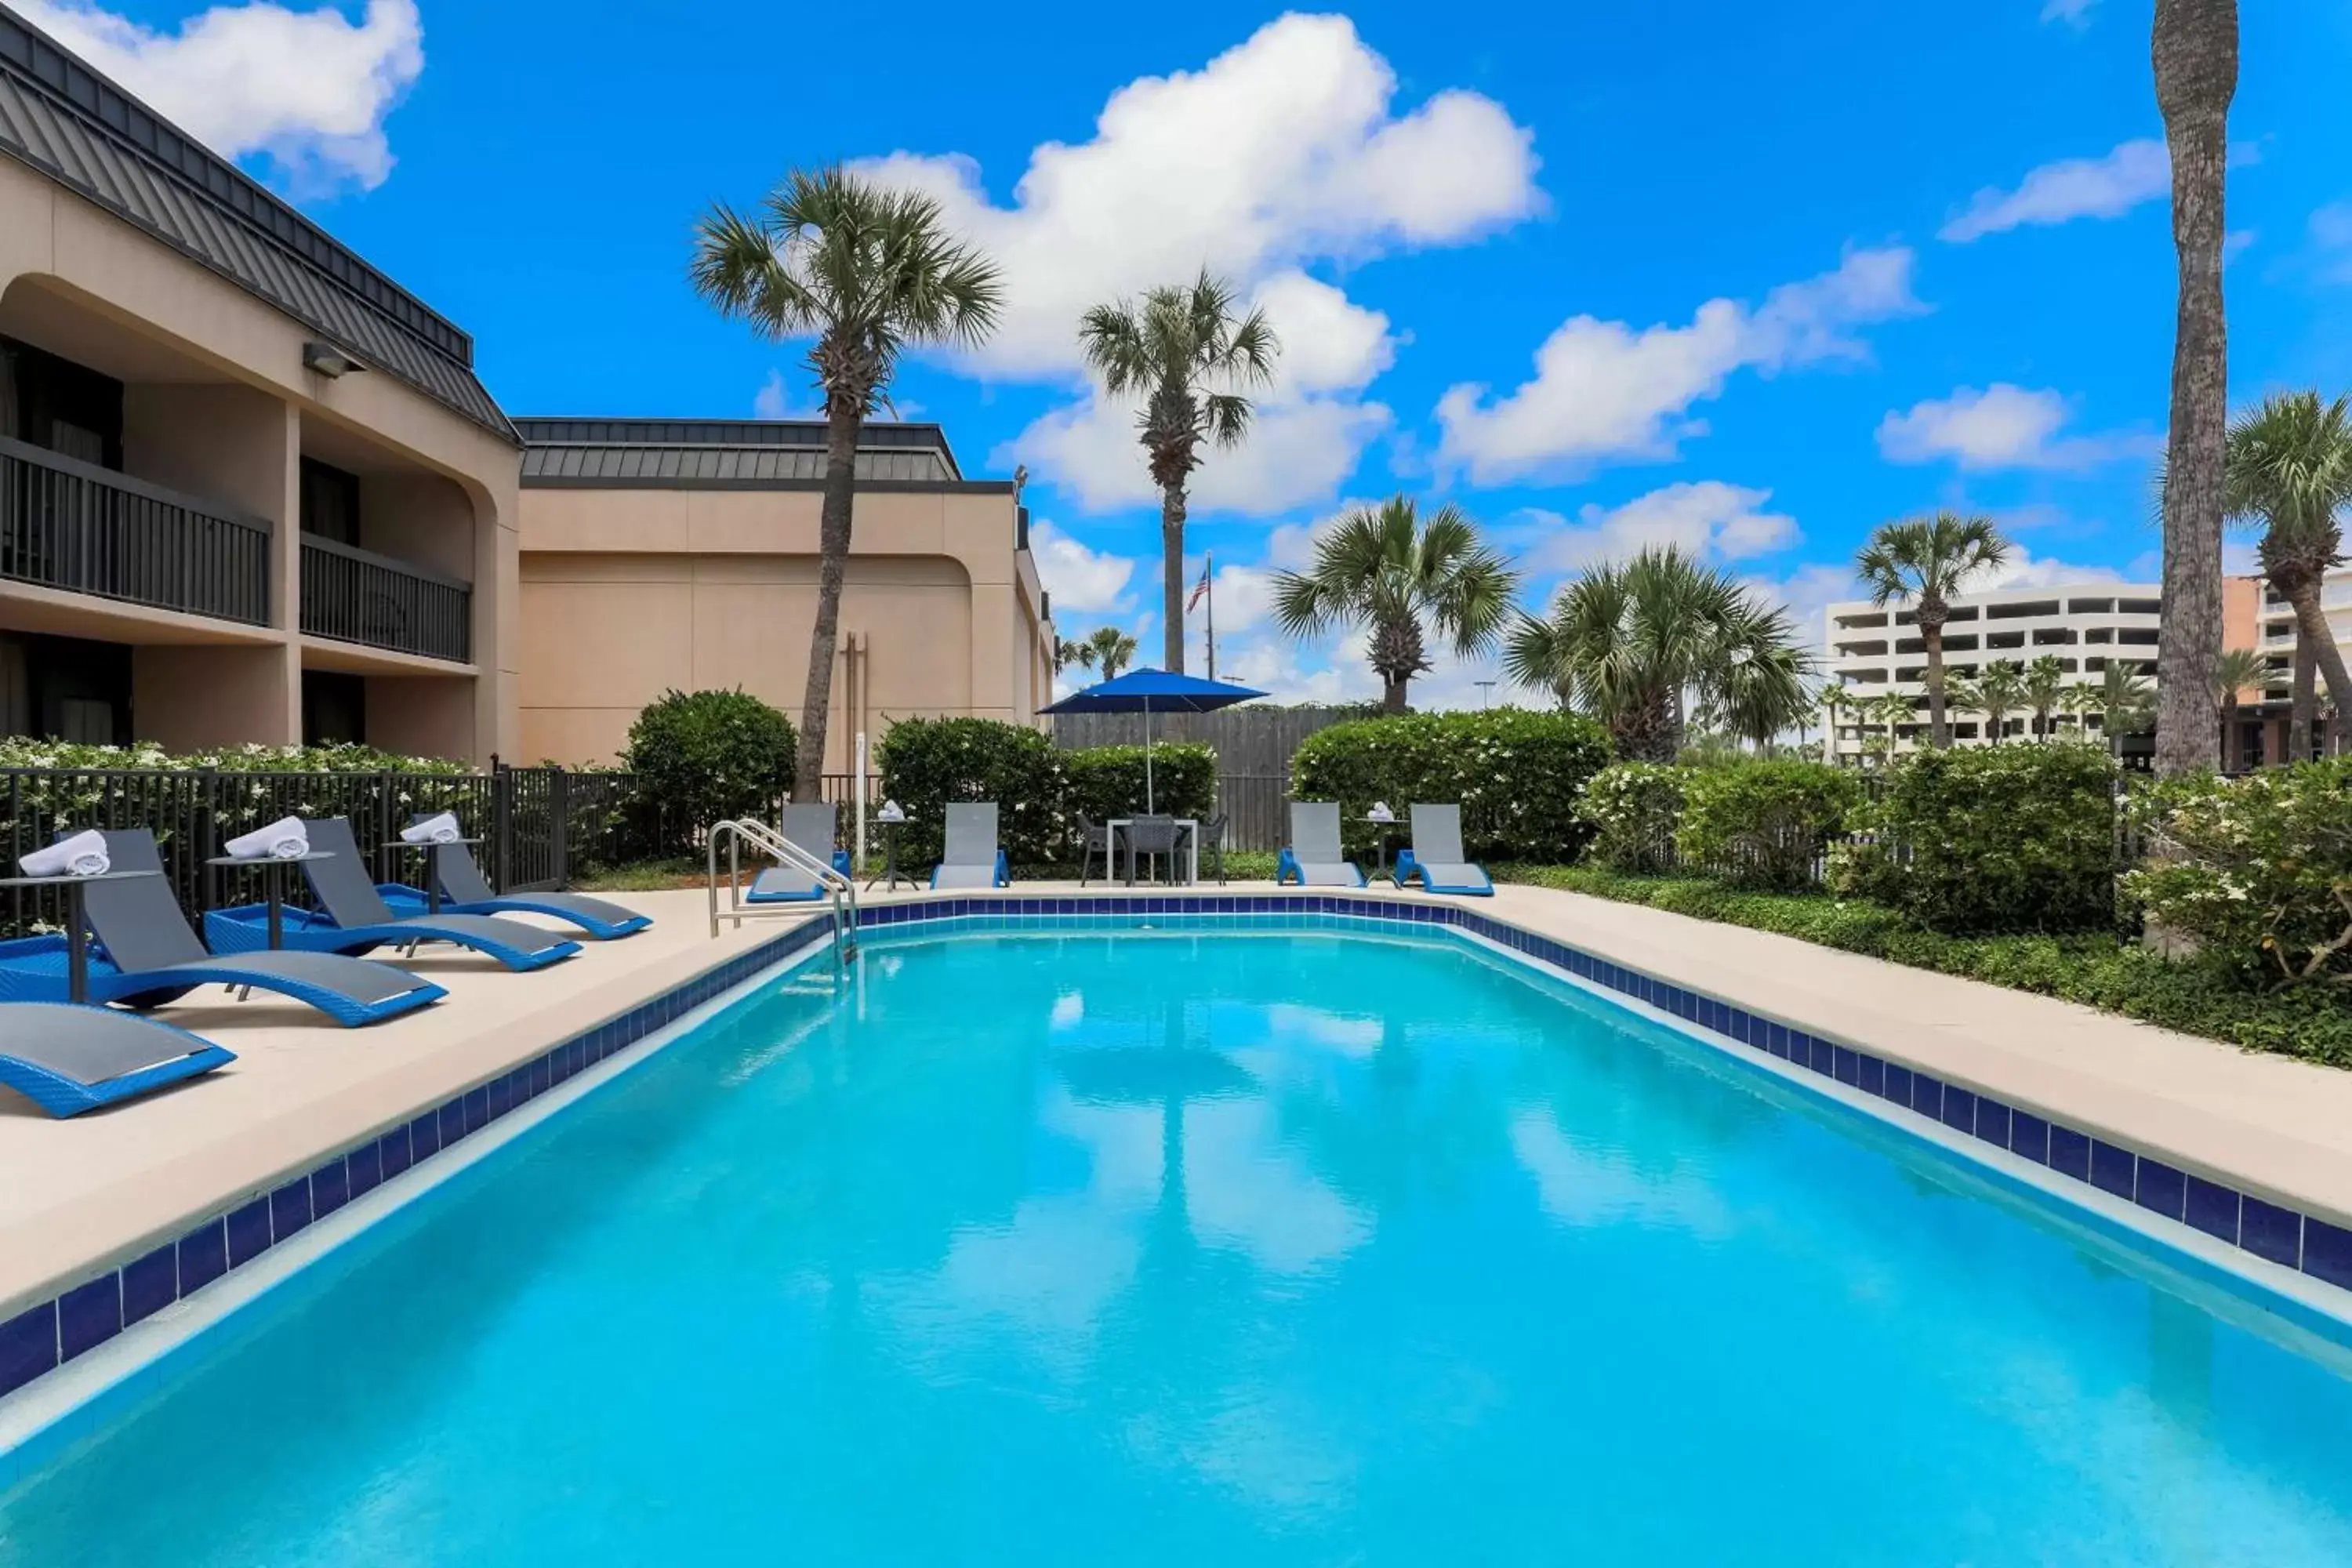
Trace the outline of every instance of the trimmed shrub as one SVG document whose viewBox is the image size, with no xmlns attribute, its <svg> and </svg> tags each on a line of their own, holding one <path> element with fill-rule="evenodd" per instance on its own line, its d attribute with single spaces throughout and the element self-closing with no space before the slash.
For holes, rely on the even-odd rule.
<svg viewBox="0 0 2352 1568">
<path fill-rule="evenodd" d="M 2115 763 L 2103 746 L 2053 742 L 1920 751 L 1887 771 L 1883 795 L 1863 824 L 1879 836 L 1879 845 L 1843 858 L 1833 884 L 1840 891 L 1891 903 L 1923 928 L 1953 933 L 2088 931 L 2108 929 L 2115 916 Z"/>
<path fill-rule="evenodd" d="M 1811 887 L 1828 842 L 1844 829 L 1848 816 L 1861 802 L 1863 787 L 1853 772 L 1804 760 L 1765 758 L 1691 771 L 1685 781 L 1685 803 L 1675 845 L 1684 866 L 1706 870 L 1738 887 L 1790 890 Z"/>
<path fill-rule="evenodd" d="M 1672 869 L 1675 862 L 1675 837 L 1684 807 L 1688 768 L 1648 763 L 1618 763 L 1602 769 L 1587 783 L 1578 809 L 1594 835 L 1587 851 L 1589 858 L 1614 871 L 1629 875 L 1659 875 Z"/>
<path fill-rule="evenodd" d="M 1144 810 L 1146 799 L 1146 750 L 1140 745 L 1115 745 L 1067 751 L 1061 756 L 1067 784 L 1066 805 L 1075 829 L 1075 816 L 1083 813 L 1098 824 L 1109 818 L 1132 816 Z M 1163 742 L 1151 750 L 1151 795 L 1159 813 L 1204 821 L 1213 815 L 1217 779 L 1217 755 L 1209 745 L 1192 742 Z M 1075 836 L 1066 847 L 1066 859 L 1077 858 Z"/>
<path fill-rule="evenodd" d="M 2207 775 L 2159 782 L 2133 803 L 2134 817 L 2147 835 L 2151 859 L 2125 877 L 2125 894 L 2161 925 L 2197 939 L 2209 959 L 2269 988 L 2310 985 L 2352 986 L 2352 759 L 2339 758 L 2265 771 L 2232 781 Z"/>
<path fill-rule="evenodd" d="M 944 847 L 944 808 L 948 803 L 993 801 L 999 805 L 999 843 L 1014 864 L 1047 864 L 1056 859 L 1068 832 L 1065 758 L 1049 736 L 1036 730 L 1000 721 L 966 718 L 906 719 L 894 722 L 876 751 L 884 793 L 909 814 L 900 837 L 901 865 L 913 868 L 935 864 Z"/>
<path fill-rule="evenodd" d="M 1371 858 L 1373 831 L 1359 819 L 1375 801 L 1389 803 L 1402 823 L 1412 802 L 1461 804 L 1465 852 L 1473 857 L 1569 862 L 1580 852 L 1593 831 L 1578 809 L 1584 786 L 1611 759 L 1607 731 L 1581 715 L 1504 709 L 1488 711 L 1407 715 L 1341 723 L 1319 731 L 1302 743 L 1293 761 L 1293 795 L 1298 799 L 1340 802 L 1344 840 L 1350 856 Z"/>
<path fill-rule="evenodd" d="M 299 773 L 388 773 L 406 774 L 467 775 L 475 771 L 467 762 L 404 756 L 354 743 L 307 747 L 248 744 L 190 752 L 173 752 L 150 741 L 122 747 L 10 736 L 0 738 L 0 769 L 31 769 Z"/>
<path fill-rule="evenodd" d="M 638 777 L 644 796 L 679 815 L 698 833 L 722 820 L 743 817 L 774 818 L 777 801 L 792 781 L 796 741 L 793 724 L 781 711 L 742 690 L 706 690 L 688 694 L 672 689 L 646 707 L 631 727 L 625 750 L 625 767 Z"/>
</svg>

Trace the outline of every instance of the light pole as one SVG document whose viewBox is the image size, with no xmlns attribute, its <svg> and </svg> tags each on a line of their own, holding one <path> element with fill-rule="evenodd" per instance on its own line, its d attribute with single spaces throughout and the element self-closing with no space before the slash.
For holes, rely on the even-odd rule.
<svg viewBox="0 0 2352 1568">
<path fill-rule="evenodd" d="M 1475 681 L 1474 684 L 1482 691 L 1482 710 L 1487 709 L 1491 702 L 1491 690 L 1497 682 L 1492 679 Z"/>
</svg>

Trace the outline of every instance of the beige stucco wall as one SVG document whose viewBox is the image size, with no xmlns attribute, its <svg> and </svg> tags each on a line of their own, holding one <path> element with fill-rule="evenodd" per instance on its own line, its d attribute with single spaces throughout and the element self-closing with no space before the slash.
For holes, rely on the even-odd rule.
<svg viewBox="0 0 2352 1568">
<path fill-rule="evenodd" d="M 575 763 L 613 760 L 636 712 L 667 689 L 746 689 L 800 721 L 816 601 L 819 495 L 814 489 L 718 491 L 527 489 L 521 493 L 522 755 Z M 862 492 L 857 500 L 828 728 L 828 771 L 849 771 L 859 730 L 874 737 L 898 717 L 965 715 L 1034 723 L 1041 660 L 1034 571 L 1014 550 L 1013 500 L 1009 491 L 937 490 Z"/>
<path fill-rule="evenodd" d="M 170 744 L 178 731 L 252 726 L 236 739 L 284 743 L 300 739 L 299 458 L 307 446 L 364 451 L 373 475 L 367 483 L 390 503 L 388 534 L 369 546 L 473 583 L 476 669 L 455 678 L 475 686 L 459 705 L 437 700 L 432 723 L 413 722 L 413 705 L 389 702 L 387 723 L 400 732 L 435 735 L 436 752 L 486 763 L 493 752 L 513 756 L 520 743 L 515 596 L 519 584 L 519 452 L 508 442 L 383 373 L 328 379 L 304 368 L 301 354 L 311 330 L 22 165 L 0 158 L 0 322 L 38 342 L 45 333 L 104 344 L 138 367 L 125 380 L 125 471 L 279 523 L 273 559 L 277 699 L 257 705 L 242 663 L 236 703 L 207 714 L 169 710 L 167 692 L 194 702 L 205 696 L 200 662 L 172 672 L 184 637 L 170 616 L 92 607 L 87 628 L 58 625 L 53 603 L 41 605 L 44 631 L 135 642 L 134 712 L 142 732 Z M 0 628 L 24 625 L 12 610 L 16 597 L 0 593 Z"/>
</svg>

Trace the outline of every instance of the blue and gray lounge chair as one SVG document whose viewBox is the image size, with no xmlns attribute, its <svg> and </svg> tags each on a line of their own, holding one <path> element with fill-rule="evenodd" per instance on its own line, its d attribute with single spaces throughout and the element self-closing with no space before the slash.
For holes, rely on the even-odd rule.
<svg viewBox="0 0 2352 1568">
<path fill-rule="evenodd" d="M 437 862 L 444 913 L 484 915 L 509 913 L 536 914 L 567 922 L 597 940 L 612 940 L 636 933 L 651 925 L 650 919 L 611 901 L 576 893 L 550 891 L 497 894 L 484 877 L 466 844 L 443 845 L 431 858 Z M 424 890 L 400 884 L 378 884 L 377 890 L 396 916 L 414 919 L 429 914 L 429 900 Z"/>
<path fill-rule="evenodd" d="M 1400 854 L 1393 871 L 1393 881 L 1401 889 L 1417 876 L 1427 891 L 1433 893 L 1491 897 L 1494 891 L 1490 877 L 1478 866 L 1467 860 L 1463 849 L 1459 805 L 1415 804 L 1411 808 L 1412 846 Z"/>
<path fill-rule="evenodd" d="M 817 859 L 830 863 L 836 873 L 845 877 L 851 873 L 848 852 L 836 847 L 838 814 L 836 805 L 821 802 L 786 806 L 782 816 L 782 833 L 786 840 Z M 745 900 L 751 903 L 806 902 L 820 900 L 827 890 L 814 875 L 795 865 L 778 865 L 759 872 Z"/>
<path fill-rule="evenodd" d="M 1277 884 L 1286 884 L 1295 880 L 1303 886 L 1363 888 L 1367 880 L 1360 867 L 1346 859 L 1340 839 L 1339 806 L 1332 802 L 1294 802 L 1290 804 L 1291 844 L 1281 850 L 1277 863 Z"/>
<path fill-rule="evenodd" d="M 343 818 L 303 819 L 311 847 L 328 858 L 302 865 L 318 908 L 312 910 L 285 910 L 282 921 L 284 947 L 299 952 L 357 954 L 385 944 L 409 949 L 423 942 L 445 942 L 477 951 L 514 971 L 537 970 L 577 954 L 580 944 L 526 922 L 499 917 L 448 912 L 402 917 L 388 905 L 372 879 L 349 821 Z M 219 951 L 247 952 L 267 947 L 267 911 L 257 905 L 208 912 L 207 932 Z"/>
<path fill-rule="evenodd" d="M 0 1086 L 14 1089 L 52 1116 L 63 1119 L 134 1098 L 212 1071 L 236 1059 L 233 1053 L 170 1025 L 97 1006 L 39 1003 L 0 1005 Z"/>
<path fill-rule="evenodd" d="M 88 925 L 101 950 L 89 953 L 88 995 L 93 1003 L 117 1002 L 142 1008 L 162 1005 L 207 984 L 274 993 L 310 1005 L 348 1027 L 372 1024 L 415 1010 L 444 996 L 444 988 L 389 964 L 312 952 L 209 952 L 184 915 L 161 875 L 92 883 L 83 891 Z M 0 1002 L 65 1002 L 69 996 L 68 952 L 64 936 L 42 936 L 0 943 Z M 162 871 L 162 860 L 152 836 L 145 830 L 114 830 L 106 833 L 109 857 L 115 869 Z"/>
<path fill-rule="evenodd" d="M 998 804 L 950 804 L 945 809 L 945 843 L 941 861 L 934 868 L 929 886 L 933 889 L 1001 888 L 1010 886 L 1009 866 L 1005 853 L 998 845 Z"/>
</svg>

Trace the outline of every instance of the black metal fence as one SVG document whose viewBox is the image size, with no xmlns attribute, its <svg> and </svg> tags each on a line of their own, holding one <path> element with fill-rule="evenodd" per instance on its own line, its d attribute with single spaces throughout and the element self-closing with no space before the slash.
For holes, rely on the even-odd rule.
<svg viewBox="0 0 2352 1568">
<path fill-rule="evenodd" d="M 377 881 L 408 880 L 419 873 L 414 857 L 383 848 L 416 814 L 448 811 L 482 841 L 476 852 L 486 876 L 503 892 L 561 888 L 594 867 L 688 852 L 690 835 L 656 803 L 644 799 L 632 775 L 501 767 L 482 774 L 383 773 L 255 773 L 230 771 L 0 770 L 0 840 L 8 866 L 62 835 L 86 829 L 148 828 L 156 834 L 170 887 L 193 921 L 207 908 L 257 901 L 265 895 L 256 872 L 205 865 L 232 837 L 284 816 L 349 817 Z M 54 889 L 17 889 L 0 904 L 0 935 L 19 936 L 58 927 L 63 918 L 63 898 Z"/>
</svg>

